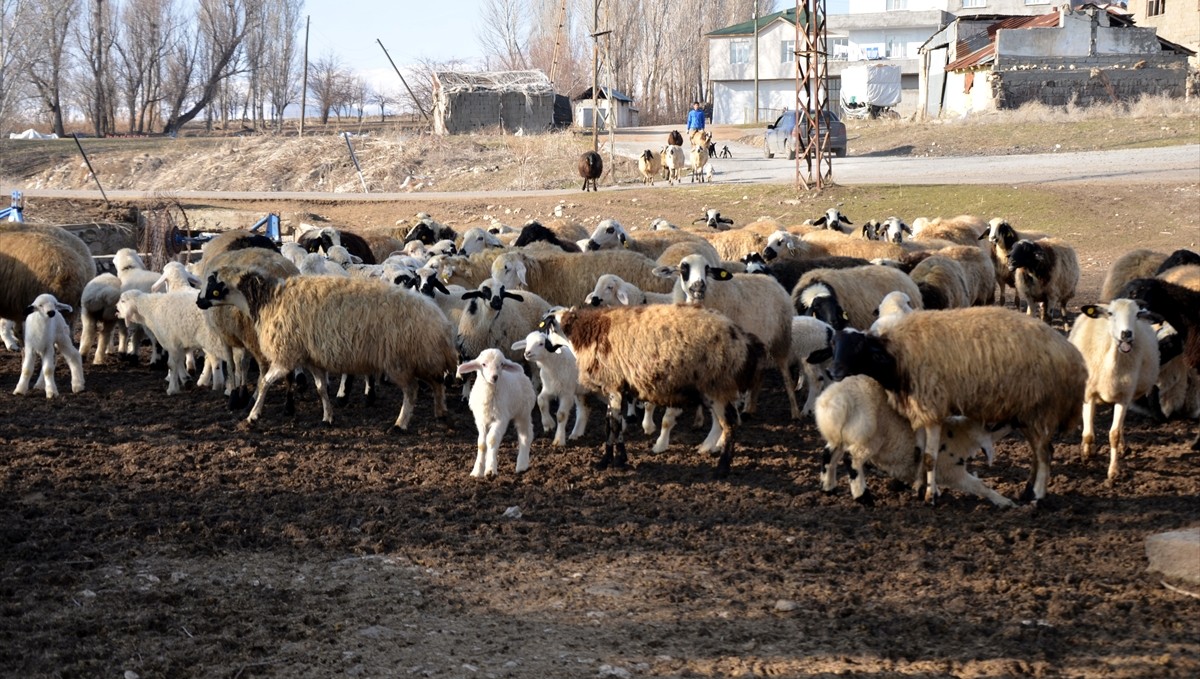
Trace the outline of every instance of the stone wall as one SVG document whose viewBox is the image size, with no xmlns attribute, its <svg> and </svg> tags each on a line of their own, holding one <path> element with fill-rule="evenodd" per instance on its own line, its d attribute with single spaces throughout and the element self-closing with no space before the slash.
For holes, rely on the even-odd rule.
<svg viewBox="0 0 1200 679">
<path fill-rule="evenodd" d="M 527 133 L 548 131 L 553 124 L 554 95 L 527 95 L 517 92 L 478 91 L 449 94 L 444 105 L 440 104 L 436 114 L 436 131 L 440 134 L 452 134 L 465 133 L 488 128 L 502 127 L 509 132 L 515 132 L 520 129 Z"/>
<path fill-rule="evenodd" d="M 1080 106 L 1132 101 L 1144 94 L 1184 97 L 1187 74 L 1186 62 L 1180 57 L 1131 57 L 1094 56 L 1068 59 L 1024 59 L 1019 63 L 996 69 L 991 78 L 999 109 L 1017 108 L 1030 100 L 1053 106 L 1062 106 L 1072 102 Z"/>
</svg>

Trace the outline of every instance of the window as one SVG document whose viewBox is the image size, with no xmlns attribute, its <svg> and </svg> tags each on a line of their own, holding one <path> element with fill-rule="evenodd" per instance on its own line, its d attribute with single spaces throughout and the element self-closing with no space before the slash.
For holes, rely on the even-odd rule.
<svg viewBox="0 0 1200 679">
<path fill-rule="evenodd" d="M 1162 15 L 1165 11 L 1166 0 L 1148 0 L 1147 3 L 1146 16 L 1157 16 Z"/>
<path fill-rule="evenodd" d="M 963 9 L 976 8 L 982 8 L 986 7 L 986 0 L 963 0 L 962 5 Z"/>
<path fill-rule="evenodd" d="M 907 56 L 906 51 L 907 44 L 898 37 L 888 37 L 886 40 L 886 57 L 892 59 L 904 58 Z"/>
<path fill-rule="evenodd" d="M 730 64 L 734 65 L 739 64 L 746 64 L 750 62 L 750 40 L 733 40 L 730 44 Z"/>
<path fill-rule="evenodd" d="M 885 7 L 886 11 L 901 10 L 907 10 L 907 0 L 886 0 L 886 5 Z"/>
<path fill-rule="evenodd" d="M 780 42 L 780 59 L 781 63 L 792 63 L 796 61 L 795 46 L 795 40 L 785 40 Z"/>
<path fill-rule="evenodd" d="M 1024 0 L 1024 4 L 1027 6 L 1034 5 L 1045 5 L 1050 4 L 1050 0 Z"/>
<path fill-rule="evenodd" d="M 843 61 L 848 60 L 849 56 L 849 51 L 848 38 L 827 38 L 827 46 L 828 60 Z"/>
</svg>

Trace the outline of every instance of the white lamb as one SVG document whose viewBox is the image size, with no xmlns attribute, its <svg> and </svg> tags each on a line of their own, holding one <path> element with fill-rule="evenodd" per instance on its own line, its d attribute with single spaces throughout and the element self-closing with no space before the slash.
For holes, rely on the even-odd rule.
<svg viewBox="0 0 1200 679">
<path fill-rule="evenodd" d="M 567 443 L 566 423 L 573 404 L 576 412 L 575 424 L 569 436 L 573 441 L 584 434 L 589 414 L 585 400 L 587 392 L 579 383 L 577 360 L 569 346 L 553 342 L 543 331 L 533 331 L 526 338 L 513 343 L 512 350 L 523 350 L 526 360 L 538 366 L 541 383 L 541 389 L 537 399 L 544 433 L 556 428 L 552 445 L 563 446 Z M 558 399 L 558 406 L 554 419 L 550 414 L 551 399 Z"/>
<path fill-rule="evenodd" d="M 11 351 L 16 351 L 20 350 L 20 346 L 15 334 L 16 322 L 9 319 L 0 319 L 0 340 L 2 340 L 6 348 Z"/>
<path fill-rule="evenodd" d="M 117 305 L 119 316 L 128 322 L 144 324 L 155 336 L 168 353 L 168 395 L 178 394 L 188 375 L 184 355 L 188 349 L 203 349 L 214 367 L 213 389 L 223 388 L 223 375 L 214 368 L 219 359 L 233 365 L 232 352 L 205 320 L 203 313 L 197 305 L 199 290 L 190 289 L 168 293 L 146 293 L 136 290 L 124 291 Z"/>
<path fill-rule="evenodd" d="M 789 359 L 789 370 L 800 367 L 800 375 L 796 385 L 797 392 L 802 386 L 807 388 L 806 400 L 801 410 L 801 416 L 806 418 L 812 414 L 817 400 L 827 385 L 833 381 L 828 372 L 833 358 L 832 349 L 835 330 L 825 322 L 809 316 L 794 316 L 791 322 L 792 341 Z"/>
<path fill-rule="evenodd" d="M 53 294 L 46 293 L 38 296 L 27 309 L 24 331 L 24 358 L 18 385 L 13 393 L 21 396 L 30 392 L 30 384 L 38 358 L 41 357 L 41 372 L 39 382 L 44 383 L 46 398 L 56 398 L 59 394 L 54 378 L 55 350 L 61 351 L 70 369 L 73 393 L 83 392 L 85 385 L 82 358 L 79 352 L 72 343 L 70 330 L 62 313 L 72 313 L 72 306 L 59 302 Z"/>
<path fill-rule="evenodd" d="M 877 318 L 872 324 L 869 330 L 871 334 L 878 335 L 904 316 L 913 312 L 912 301 L 907 293 L 900 291 L 893 291 L 884 296 L 877 309 Z"/>
<path fill-rule="evenodd" d="M 493 476 L 497 475 L 497 456 L 501 440 L 511 421 L 516 425 L 518 440 L 517 474 L 528 470 L 531 442 L 534 437 L 532 411 L 535 405 L 535 396 L 532 384 L 520 365 L 505 358 L 497 348 L 484 349 L 475 359 L 457 366 L 458 376 L 474 372 L 480 373 L 470 390 L 469 405 L 474 417 L 478 433 L 476 462 L 471 473 L 471 477 Z"/>
</svg>

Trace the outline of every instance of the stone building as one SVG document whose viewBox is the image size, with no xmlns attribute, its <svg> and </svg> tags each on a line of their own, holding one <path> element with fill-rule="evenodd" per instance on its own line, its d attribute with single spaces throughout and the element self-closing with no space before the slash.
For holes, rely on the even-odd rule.
<svg viewBox="0 0 1200 679">
<path fill-rule="evenodd" d="M 440 71 L 434 73 L 434 116 L 433 125 L 435 134 L 452 134 L 465 133 L 483 129 L 500 128 L 508 132 L 540 133 L 550 129 L 554 121 L 555 93 L 549 79 L 541 70 L 524 71 L 476 72 Z"/>
</svg>

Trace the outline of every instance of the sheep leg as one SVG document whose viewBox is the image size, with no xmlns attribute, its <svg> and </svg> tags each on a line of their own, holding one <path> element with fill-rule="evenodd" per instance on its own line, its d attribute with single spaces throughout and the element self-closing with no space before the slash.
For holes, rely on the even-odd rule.
<svg viewBox="0 0 1200 679">
<path fill-rule="evenodd" d="M 488 428 L 485 442 L 486 446 L 485 468 L 484 475 L 488 477 L 496 476 L 498 472 L 498 452 L 503 435 L 508 428 L 509 420 L 505 419 L 492 422 Z"/>
<path fill-rule="evenodd" d="M 402 394 L 402 405 L 396 421 L 393 426 L 393 429 L 401 433 L 407 433 L 409 424 L 411 420 L 417 395 L 416 383 L 410 380 L 397 383 L 401 386 Z M 435 416 L 437 409 L 435 400 Z M 443 407 L 442 417 L 445 413 Z"/>
<path fill-rule="evenodd" d="M 554 421 L 551 416 L 550 410 L 552 395 L 544 388 L 539 394 L 537 398 L 537 403 L 541 419 L 542 428 L 544 433 L 548 433 L 554 426 Z M 557 441 L 557 435 L 554 440 Z"/>
<path fill-rule="evenodd" d="M 347 390 L 351 386 L 352 376 L 346 374 L 342 374 L 339 384 L 339 388 L 336 395 L 336 402 L 339 407 L 344 407 L 348 402 Z"/>
<path fill-rule="evenodd" d="M 606 440 L 603 457 L 595 464 L 597 469 L 607 469 L 610 465 L 622 468 L 626 465 L 626 456 L 624 448 L 623 433 L 624 424 L 622 396 L 618 394 L 612 394 L 609 398 L 609 402 L 606 412 Z"/>
<path fill-rule="evenodd" d="M 713 414 L 713 421 L 709 433 L 698 448 L 698 452 L 711 454 L 722 448 L 725 443 L 725 433 L 728 425 L 722 422 L 717 413 L 717 406 L 714 404 L 709 407 Z M 736 420 L 737 415 L 736 408 L 731 404 L 729 404 L 734 411 L 732 417 Z M 724 408 L 722 408 L 720 413 L 724 416 Z"/>
<path fill-rule="evenodd" d="M 556 413 L 557 424 L 552 444 L 556 446 L 565 446 L 567 440 L 566 431 L 566 427 L 572 405 L 569 399 L 560 397 Z"/>
<path fill-rule="evenodd" d="M 477 454 L 475 463 L 470 476 L 480 478 L 484 472 L 484 466 L 486 454 L 486 444 L 488 429 L 488 424 L 485 418 L 481 415 L 475 417 L 476 426 L 478 434 L 477 439 Z"/>
<path fill-rule="evenodd" d="M 959 458 L 944 470 L 943 481 L 945 487 L 950 488 L 972 495 L 989 500 L 994 506 L 1008 508 L 1016 505 L 1011 500 L 999 494 L 967 469 L 965 458 Z"/>
<path fill-rule="evenodd" d="M 785 392 L 788 397 L 792 420 L 797 420 L 801 419 L 801 413 L 794 390 L 788 387 L 792 382 L 791 372 L 788 366 L 788 360 L 785 356 L 778 363 L 785 387 Z"/>
<path fill-rule="evenodd" d="M 321 400 L 323 413 L 322 422 L 327 425 L 332 425 L 333 421 L 333 401 L 330 397 L 329 392 L 329 382 L 328 375 L 325 371 L 310 370 L 312 375 L 315 389 Z M 289 388 L 289 400 L 291 396 L 292 392 Z M 289 373 L 288 380 L 293 379 Z M 291 410 L 294 412 L 294 403 Z"/>
<path fill-rule="evenodd" d="M 518 452 L 516 470 L 518 474 L 524 473 L 530 467 L 530 454 L 531 442 L 534 437 L 532 418 L 526 413 L 516 419 L 514 423 L 517 431 L 518 443 Z M 567 410 L 560 409 L 565 424 L 565 415 L 569 410 L 569 406 Z M 565 433 L 565 430 L 560 428 L 560 432 Z"/>
<path fill-rule="evenodd" d="M 85 382 L 82 355 L 70 342 L 68 337 L 61 347 L 62 354 L 70 370 L 72 389 L 72 393 L 79 393 L 85 390 Z"/>
<path fill-rule="evenodd" d="M 655 410 L 655 405 L 647 403 L 645 405 L 642 423 L 643 432 L 648 436 L 653 435 L 657 428 L 654 421 L 653 417 Z"/>
<path fill-rule="evenodd" d="M 1090 399 L 1084 401 L 1082 408 L 1082 437 L 1080 447 L 1080 455 L 1082 460 L 1087 461 L 1092 457 L 1094 450 L 1094 426 L 1095 402 Z"/>
<path fill-rule="evenodd" d="M 569 436 L 569 439 L 576 439 L 581 437 L 585 434 L 589 414 L 589 410 L 587 406 L 585 397 L 578 394 L 575 398 L 575 423 Z"/>
<path fill-rule="evenodd" d="M 822 491 L 828 494 L 836 490 L 837 480 L 837 468 L 844 454 L 844 450 L 839 446 L 827 445 L 822 455 L 822 469 L 821 473 L 822 481 Z"/>
<path fill-rule="evenodd" d="M 737 415 L 736 410 L 732 405 L 718 402 L 713 404 L 712 409 L 714 420 L 718 421 L 722 432 L 720 439 L 723 443 L 722 450 L 715 472 L 715 478 L 724 478 L 729 475 L 734 449 L 734 429 Z"/>
<path fill-rule="evenodd" d="M 1120 472 L 1119 465 L 1119 458 L 1124 455 L 1125 443 L 1123 433 L 1123 426 L 1127 408 L 1124 403 L 1116 403 L 1114 406 L 1112 423 L 1109 434 L 1110 454 L 1110 463 L 1107 476 L 1109 482 L 1115 481 Z"/>
<path fill-rule="evenodd" d="M 364 379 L 364 403 L 368 406 L 373 406 L 377 400 L 378 382 L 379 378 L 375 375 L 367 375 Z"/>
<path fill-rule="evenodd" d="M 22 364 L 21 371 L 17 387 L 14 391 L 14 395 L 24 395 L 30 393 L 30 384 L 37 362 L 37 356 L 35 351 L 31 348 L 26 346 Z"/>
<path fill-rule="evenodd" d="M 942 431 L 941 423 L 925 427 L 926 436 L 923 460 L 926 477 L 926 485 L 925 502 L 932 505 L 936 503 L 936 499 L 940 492 L 937 485 L 936 477 L 937 459 L 941 444 L 940 440 Z"/>
<path fill-rule="evenodd" d="M 656 453 L 661 453 L 666 451 L 670 445 L 671 436 L 678 417 L 683 411 L 679 408 L 667 408 L 664 412 L 660 434 L 653 447 L 652 451 Z"/>
<path fill-rule="evenodd" d="M 92 347 L 92 343 L 97 341 L 97 330 L 98 322 L 86 312 L 82 314 L 81 324 L 82 326 L 80 338 L 79 349 L 82 354 L 87 354 Z M 11 333 L 7 325 L 8 321 L 4 321 L 5 325 L 2 326 L 5 344 L 11 351 L 13 347 L 9 346 L 8 337 Z M 92 363 L 100 363 L 99 358 L 101 353 L 97 347 L 96 358 Z"/>
<path fill-rule="evenodd" d="M 246 420 L 249 423 L 254 423 L 259 419 L 265 400 L 266 394 L 271 384 L 286 376 L 290 371 L 277 365 L 272 365 L 267 371 L 260 376 L 253 406 Z"/>
<path fill-rule="evenodd" d="M 859 451 L 851 451 L 850 458 L 850 466 L 848 474 L 852 496 L 855 501 L 865 505 L 873 505 L 873 499 L 869 492 L 866 482 L 865 463 L 868 456 Z"/>
<path fill-rule="evenodd" d="M 53 350 L 49 350 L 42 356 L 41 369 L 41 378 L 44 383 L 45 391 L 47 399 L 59 396 L 59 392 L 56 385 L 54 378 L 55 354 Z"/>
<path fill-rule="evenodd" d="M 1028 481 L 1021 497 L 1022 500 L 1035 502 L 1044 499 L 1050 470 L 1050 462 L 1052 455 L 1052 446 L 1049 435 L 1037 432 L 1022 431 L 1034 455 L 1034 461 Z"/>
</svg>

